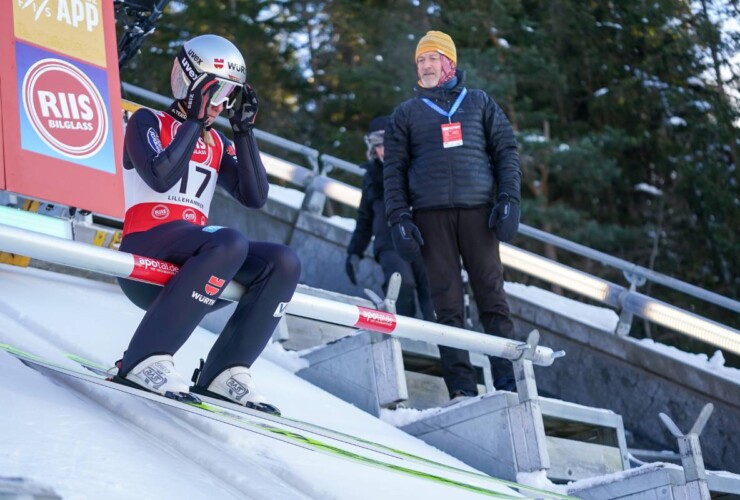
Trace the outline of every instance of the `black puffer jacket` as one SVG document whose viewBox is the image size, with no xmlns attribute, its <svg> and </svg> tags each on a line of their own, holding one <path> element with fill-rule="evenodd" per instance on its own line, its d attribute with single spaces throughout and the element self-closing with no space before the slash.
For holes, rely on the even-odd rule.
<svg viewBox="0 0 740 500">
<path fill-rule="evenodd" d="M 374 234 L 375 238 L 373 245 L 374 255 L 376 260 L 380 252 L 394 249 L 386 219 L 383 192 L 383 163 L 378 160 L 372 160 L 362 165 L 366 170 L 362 183 L 362 196 L 358 212 L 356 227 L 347 250 L 349 254 L 362 255 Z"/>
<path fill-rule="evenodd" d="M 443 109 L 449 110 L 464 87 L 464 71 L 457 70 L 458 84 L 452 89 L 435 88 L 427 89 L 416 86 L 417 96 L 400 104 L 391 117 L 384 139 L 385 153 L 384 179 L 386 212 L 391 225 L 396 223 L 401 214 L 410 212 L 411 206 L 415 210 L 446 208 L 468 208 L 493 205 L 498 194 L 506 193 L 514 200 L 519 201 L 521 175 L 517 145 L 510 123 L 502 110 L 493 99 L 481 90 L 470 89 L 456 113 L 451 118 L 452 122 L 461 122 L 464 145 L 444 149 L 441 136 L 441 125 L 448 122 L 447 118 L 425 104 L 421 98 L 426 97 Z"/>
</svg>

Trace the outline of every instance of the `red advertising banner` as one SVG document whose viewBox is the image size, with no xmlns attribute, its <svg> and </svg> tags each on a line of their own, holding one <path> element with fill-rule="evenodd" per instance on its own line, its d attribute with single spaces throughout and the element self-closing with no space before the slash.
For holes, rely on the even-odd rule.
<svg viewBox="0 0 740 500">
<path fill-rule="evenodd" d="M 4 156 L 2 116 L 3 116 L 2 109 L 2 75 L 0 75 L 0 190 L 5 190 L 5 188 Z"/>
<path fill-rule="evenodd" d="M 0 3 L 0 64 L 5 70 L 0 81 L 0 95 L 2 99 L 2 138 L 4 162 L 0 187 L 19 194 L 115 217 L 123 217 L 123 196 L 120 161 L 123 133 L 113 2 L 106 0 L 12 0 Z"/>
</svg>

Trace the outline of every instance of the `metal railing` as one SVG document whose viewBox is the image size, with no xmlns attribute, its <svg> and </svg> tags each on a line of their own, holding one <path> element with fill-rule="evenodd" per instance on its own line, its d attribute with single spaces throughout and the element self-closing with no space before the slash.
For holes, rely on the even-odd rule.
<svg viewBox="0 0 740 500">
<path fill-rule="evenodd" d="M 295 293 L 285 311 L 290 314 L 360 329 L 364 329 L 404 338 L 464 349 L 517 361 L 526 355 L 535 365 L 548 366 L 565 353 L 542 346 L 475 332 L 453 327 L 406 317 L 300 293 Z M 115 250 L 104 248 L 7 225 L 0 223 L 0 250 L 25 255 L 47 262 L 163 286 L 179 271 L 179 267 L 170 263 Z M 247 290 L 240 284 L 232 280 L 219 298 L 237 302 Z"/>
<path fill-rule="evenodd" d="M 720 306 L 736 312 L 740 312 L 740 302 L 654 271 L 627 261 L 604 253 L 524 224 L 520 224 L 519 232 L 524 235 L 601 263 L 620 270 L 624 272 L 628 280 L 632 282 L 630 275 L 642 278 Z"/>
</svg>

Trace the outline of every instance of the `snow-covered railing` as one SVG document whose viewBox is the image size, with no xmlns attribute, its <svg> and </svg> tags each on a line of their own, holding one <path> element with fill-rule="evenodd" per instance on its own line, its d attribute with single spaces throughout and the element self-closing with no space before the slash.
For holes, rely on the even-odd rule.
<svg viewBox="0 0 740 500">
<path fill-rule="evenodd" d="M 519 232 L 529 237 L 571 252 L 620 270 L 630 279 L 629 275 L 642 278 L 720 306 L 740 314 L 740 302 L 712 292 L 632 263 L 590 248 L 524 224 L 520 224 Z"/>
<path fill-rule="evenodd" d="M 740 331 L 733 328 L 681 309 L 672 305 L 594 276 L 527 251 L 507 244 L 501 244 L 501 258 L 504 265 L 555 284 L 561 287 L 614 307 L 621 310 L 623 314 L 634 315 L 648 320 L 736 354 L 740 354 Z M 616 333 L 626 336 L 629 332 L 629 328 L 620 323 Z"/>
<path fill-rule="evenodd" d="M 531 347 L 526 343 L 502 338 L 415 319 L 354 305 L 341 303 L 296 292 L 286 311 L 289 314 L 361 329 L 365 329 L 395 336 L 478 352 L 512 360 L 519 360 Z M 94 272 L 160 285 L 164 285 L 179 271 L 179 267 L 171 263 L 27 230 L 0 224 L 0 251 L 24 255 L 44 261 Z M 528 356 L 532 363 L 542 366 L 549 366 L 563 353 L 538 345 Z M 244 287 L 232 281 L 225 289 L 220 298 L 236 302 L 245 292 Z"/>
</svg>

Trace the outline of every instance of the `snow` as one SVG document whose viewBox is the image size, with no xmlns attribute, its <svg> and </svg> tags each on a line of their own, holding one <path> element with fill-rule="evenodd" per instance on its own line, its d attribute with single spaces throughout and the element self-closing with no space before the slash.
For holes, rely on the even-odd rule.
<svg viewBox="0 0 740 500">
<path fill-rule="evenodd" d="M 705 353 L 694 354 L 682 351 L 675 347 L 658 343 L 651 339 L 640 339 L 639 342 L 645 347 L 662 354 L 682 361 L 687 364 L 735 382 L 740 382 L 740 369 L 725 366 L 725 359 L 721 350 L 716 350 L 710 359 Z"/>
<path fill-rule="evenodd" d="M 618 315 L 612 310 L 603 307 L 593 306 L 570 299 L 540 288 L 517 283 L 505 282 L 505 290 L 508 295 L 517 297 L 557 313 L 567 310 L 570 317 L 577 318 L 581 322 L 603 331 L 611 333 L 615 331 L 619 320 Z"/>
<path fill-rule="evenodd" d="M 594 97 L 599 97 L 605 95 L 609 92 L 609 89 L 604 87 L 599 89 L 593 93 Z"/>
<path fill-rule="evenodd" d="M 521 472 L 517 474 L 517 482 L 529 485 L 535 487 L 562 494 L 567 494 L 570 486 L 559 486 L 555 485 L 547 478 L 545 469 L 533 472 Z M 579 486 L 580 482 L 578 482 Z"/>
<path fill-rule="evenodd" d="M 269 198 L 279 201 L 288 206 L 295 208 L 300 209 L 304 200 L 305 193 L 299 190 L 285 187 L 271 183 L 269 189 Z"/>
<path fill-rule="evenodd" d="M 708 111 L 712 109 L 712 105 L 706 101 L 702 100 L 693 100 L 695 101 L 691 101 L 691 104 L 699 110 L 702 111 Z"/>
<path fill-rule="evenodd" d="M 400 428 L 421 419 L 440 413 L 443 409 L 439 408 L 432 408 L 421 410 L 409 408 L 401 408 L 396 410 L 381 409 L 381 413 L 380 417 L 383 421 Z"/>
<path fill-rule="evenodd" d="M 187 414 L 133 396 L 62 377 L 54 378 L 31 369 L 0 349 L 0 399 L 6 403 L 0 415 L 0 468 L 3 477 L 24 477 L 50 487 L 65 499 L 182 498 L 372 499 L 421 497 L 433 499 L 473 499 L 474 492 L 377 467 L 372 467 L 297 447 L 196 415 Z M 115 285 L 34 269 L 0 265 L 0 341 L 42 356 L 74 369 L 78 367 L 63 355 L 71 352 L 108 365 L 120 357 L 143 313 L 130 304 Z M 474 469 L 396 428 L 441 411 L 445 408 L 384 410 L 378 420 L 293 375 L 307 363 L 297 353 L 284 351 L 278 344 L 270 344 L 252 369 L 257 386 L 284 414 L 468 471 Z M 580 303 L 537 288 L 516 283 L 506 283 L 506 292 L 556 312 L 570 309 L 574 317 L 611 335 L 619 318 L 613 310 Z M 686 353 L 647 339 L 629 339 L 666 355 L 734 381 L 740 380 L 740 370 L 726 367 L 721 350 L 710 357 Z M 188 376 L 216 339 L 214 335 L 199 327 L 175 357 L 180 372 Z M 434 474 L 516 495 L 506 487 L 460 473 L 431 469 Z M 518 474 L 517 481 L 563 493 L 566 488 L 553 486 L 543 473 Z M 592 481 L 611 482 L 633 474 L 634 470 Z M 424 470 L 420 464 L 403 462 L 404 466 Z M 568 487 L 584 487 L 583 480 Z"/>
<path fill-rule="evenodd" d="M 617 23 L 609 22 L 596 22 L 596 26 L 599 27 L 605 27 L 614 29 L 620 31 L 624 29 L 623 26 Z"/>
<path fill-rule="evenodd" d="M 656 196 L 662 196 L 664 192 L 655 186 L 645 183 L 639 183 L 634 186 L 636 191 L 644 192 Z"/>
<path fill-rule="evenodd" d="M 522 139 L 524 142 L 537 143 L 541 143 L 548 142 L 548 140 L 545 136 L 538 134 L 531 133 L 523 136 Z"/>
<path fill-rule="evenodd" d="M 471 491 L 385 469 L 358 464 L 277 441 L 248 431 L 159 405 L 131 395 L 61 377 L 47 376 L 26 366 L 6 352 L 0 350 L 0 398 L 6 405 L 0 416 L 0 468 L 3 477 L 24 477 L 50 487 L 65 499 L 121 498 L 196 499 L 268 498 L 279 499 L 409 498 L 416 495 L 434 499 L 471 498 L 479 496 Z M 120 357 L 143 313 L 128 302 L 117 286 L 35 269 L 0 265 L 0 341 L 42 356 L 74 369 L 78 367 L 62 355 L 70 352 L 108 365 Z M 296 358 L 273 344 L 252 368 L 258 388 L 287 415 L 357 436 L 472 472 L 472 468 L 292 375 Z M 216 336 L 199 327 L 175 357 L 180 372 L 189 375 L 214 342 Z M 459 473 L 431 469 L 434 473 L 497 491 L 517 495 L 506 487 Z"/>
<path fill-rule="evenodd" d="M 687 122 L 683 118 L 675 116 L 673 116 L 668 119 L 668 123 L 673 126 L 687 126 Z"/>
<path fill-rule="evenodd" d="M 351 232 L 353 232 L 356 226 L 356 219 L 355 219 L 333 215 L 324 219 L 329 223 L 336 226 L 343 228 Z"/>
</svg>

